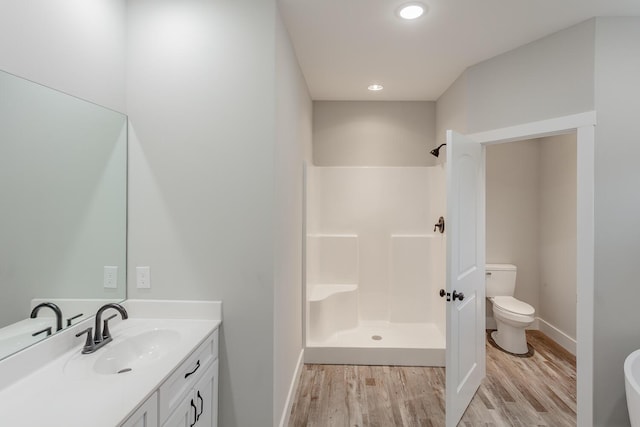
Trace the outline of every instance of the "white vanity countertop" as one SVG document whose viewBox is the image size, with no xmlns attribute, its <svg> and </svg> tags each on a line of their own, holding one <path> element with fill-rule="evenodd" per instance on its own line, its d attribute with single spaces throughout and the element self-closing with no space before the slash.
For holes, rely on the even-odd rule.
<svg viewBox="0 0 640 427">
<path fill-rule="evenodd" d="M 221 324 L 218 320 L 165 319 L 131 318 L 116 324 L 110 329 L 114 340 L 92 354 L 81 355 L 82 343 L 22 379 L 0 391 L 0 426 L 25 427 L 51 426 L 56 427 L 115 427 L 125 420 L 169 375 L 201 343 Z M 179 332 L 178 341 L 173 344 L 170 351 L 148 365 L 135 369 L 131 372 L 119 374 L 98 374 L 92 370 L 93 365 L 110 347 L 118 344 L 119 340 L 154 329 L 167 329 Z"/>
</svg>

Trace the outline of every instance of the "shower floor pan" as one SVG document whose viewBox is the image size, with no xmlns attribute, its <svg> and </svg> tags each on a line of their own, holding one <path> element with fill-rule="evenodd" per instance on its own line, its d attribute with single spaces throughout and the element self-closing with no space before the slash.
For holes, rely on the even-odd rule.
<svg viewBox="0 0 640 427">
<path fill-rule="evenodd" d="M 444 334 L 434 323 L 400 323 L 378 322 L 362 322 L 357 328 L 338 332 L 323 342 L 308 342 L 304 355 L 305 363 L 332 364 L 383 365 L 416 366 L 445 366 L 445 346 L 446 340 Z"/>
</svg>

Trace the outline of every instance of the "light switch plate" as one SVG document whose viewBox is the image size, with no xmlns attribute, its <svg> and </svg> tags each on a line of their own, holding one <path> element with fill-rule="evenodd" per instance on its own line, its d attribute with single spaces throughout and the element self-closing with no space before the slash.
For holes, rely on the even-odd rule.
<svg viewBox="0 0 640 427">
<path fill-rule="evenodd" d="M 104 266 L 104 278 L 103 282 L 104 288 L 115 289 L 117 288 L 118 270 L 118 266 Z"/>
<path fill-rule="evenodd" d="M 136 278 L 137 288 L 144 289 L 148 289 L 151 287 L 150 282 L 150 269 L 148 266 L 136 267 Z"/>
</svg>

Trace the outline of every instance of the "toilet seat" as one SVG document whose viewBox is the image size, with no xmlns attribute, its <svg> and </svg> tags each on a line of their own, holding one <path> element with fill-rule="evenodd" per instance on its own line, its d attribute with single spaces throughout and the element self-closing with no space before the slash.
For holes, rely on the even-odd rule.
<svg viewBox="0 0 640 427">
<path fill-rule="evenodd" d="M 494 306 L 494 309 L 498 309 L 503 312 L 515 315 L 528 316 L 533 316 L 536 310 L 530 305 L 513 297 L 509 296 L 497 296 L 491 298 Z"/>
</svg>

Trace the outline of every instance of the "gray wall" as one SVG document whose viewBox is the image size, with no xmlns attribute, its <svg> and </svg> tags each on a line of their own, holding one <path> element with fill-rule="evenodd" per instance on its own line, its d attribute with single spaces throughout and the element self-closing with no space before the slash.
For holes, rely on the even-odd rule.
<svg viewBox="0 0 640 427">
<path fill-rule="evenodd" d="M 486 246 L 488 263 L 513 263 L 518 267 L 515 297 L 534 306 L 537 317 L 544 321 L 540 328 L 550 333 L 545 327 L 546 323 L 572 338 L 576 337 L 576 132 L 569 134 L 488 146 L 486 150 Z"/>
<path fill-rule="evenodd" d="M 596 79 L 595 94 L 598 123 L 596 127 L 595 204 L 595 344 L 594 352 L 595 382 L 594 406 L 596 426 L 619 426 L 628 425 L 624 388 L 623 361 L 630 352 L 640 347 L 640 313 L 637 303 L 640 298 L 637 267 L 640 250 L 640 193 L 637 186 L 640 181 L 640 145 L 637 126 L 640 107 L 640 43 L 640 18 L 598 18 L 596 28 Z"/>
<path fill-rule="evenodd" d="M 576 132 L 540 139 L 540 183 L 539 206 L 540 276 L 539 309 L 538 316 L 570 337 L 576 340 L 576 317 L 577 313 L 576 286 L 576 238 L 577 230 L 576 217 L 577 177 L 576 160 Z"/>
<path fill-rule="evenodd" d="M 640 150 L 634 126 L 640 106 L 640 88 L 637 77 L 640 73 L 640 46 L 636 42 L 640 37 L 640 18 L 598 18 L 583 23 L 469 68 L 465 73 L 467 96 L 453 97 L 446 91 L 441 102 L 456 103 L 464 112 L 469 133 L 592 110 L 597 110 L 595 182 L 595 261 L 594 400 L 594 426 L 628 426 L 622 366 L 625 356 L 638 347 L 640 314 L 635 305 L 640 293 L 635 272 L 636 254 L 640 252 L 640 218 L 637 214 L 640 203 L 635 184 L 640 181 L 640 170 L 637 166 Z M 449 118 L 438 115 L 438 124 L 447 123 Z"/>
<path fill-rule="evenodd" d="M 436 146 L 435 131 L 435 102 L 409 101 L 314 101 L 313 106 L 313 158 L 315 166 L 427 166 L 436 164 L 436 158 L 430 155 L 429 151 Z"/>
<path fill-rule="evenodd" d="M 46 0 L 4 0 L 0 17 L 0 69 L 73 95 L 83 98 L 119 111 L 125 111 L 124 75 L 125 27 L 124 15 L 125 0 L 93 0 L 89 1 L 65 0 L 52 1 Z"/>
<path fill-rule="evenodd" d="M 0 68 L 92 101 L 130 114 L 129 278 L 135 278 L 135 266 L 150 265 L 152 272 L 152 287 L 149 291 L 136 290 L 134 281 L 128 285 L 130 298 L 221 299 L 224 304 L 224 323 L 221 337 L 220 426 L 265 425 L 265 421 L 279 418 L 301 345 L 299 291 L 301 226 L 283 222 L 288 218 L 300 218 L 302 158 L 310 159 L 311 105 L 281 23 L 277 23 L 274 1 L 138 1 L 126 3 L 122 0 L 95 0 L 89 1 L 5 1 L 0 19 Z M 283 310 L 274 316 L 274 305 Z M 125 29 L 129 35 L 125 50 Z M 287 215 L 276 222 L 275 215 Z M 276 112 L 279 119 L 276 138 Z"/>
<path fill-rule="evenodd" d="M 517 265 L 517 277 L 515 297 L 532 305 L 538 314 L 540 309 L 539 300 L 540 263 L 539 258 L 540 232 L 539 210 L 540 174 L 540 145 L 537 139 L 526 141 L 488 146 L 486 152 L 486 263 L 508 263 Z"/>
<path fill-rule="evenodd" d="M 595 20 L 589 20 L 471 67 L 466 72 L 468 95 L 468 131 L 473 132 L 494 129 L 520 123 L 524 123 L 593 110 L 594 106 L 593 90 L 594 84 L 593 69 Z"/>
<path fill-rule="evenodd" d="M 436 102 L 436 144 L 439 145 L 446 142 L 446 130 L 452 130 L 461 133 L 467 133 L 468 111 L 468 105 L 467 100 L 468 96 L 467 83 L 467 73 L 463 72 L 454 82 L 442 95 Z"/>
<path fill-rule="evenodd" d="M 219 425 L 227 427 L 267 425 L 274 419 L 274 226 L 276 209 L 274 160 L 276 143 L 275 40 L 275 1 L 255 0 L 137 0 L 128 3 L 127 108 L 130 118 L 129 277 L 134 279 L 136 266 L 151 266 L 151 290 L 137 290 L 133 279 L 129 284 L 129 298 L 222 300 L 224 320 L 220 336 L 220 402 Z"/>
<path fill-rule="evenodd" d="M 276 116 L 277 134 L 275 151 L 276 194 L 275 230 L 276 234 L 274 262 L 274 425 L 278 425 L 285 409 L 287 395 L 291 384 L 294 380 L 295 370 L 303 346 L 302 339 L 302 292 L 303 192 L 303 181 L 302 176 L 303 162 L 311 163 L 312 103 L 286 30 L 278 15 L 276 31 L 276 78 L 277 102 Z"/>
<path fill-rule="evenodd" d="M 63 0 L 52 2 L 46 0 L 16 1 L 2 1 L 2 12 L 0 16 L 0 69 L 61 91 L 123 112 L 125 105 L 124 84 L 124 41 L 125 35 L 124 0 L 93 0 L 90 5 L 73 0 Z M 58 252 L 54 258 L 58 261 L 56 267 L 72 268 L 60 253 L 60 241 L 51 243 Z M 21 296 L 27 305 L 11 304 L 22 312 L 29 309 L 28 302 L 29 296 L 22 289 L 13 291 Z M 9 294 L 11 290 L 3 289 L 2 299 L 10 303 Z M 25 247 L 24 252 L 32 251 L 33 247 Z M 102 271 L 97 276 L 102 285 Z M 75 236 L 68 236 L 71 245 Z M 57 155 L 54 149 L 52 153 L 42 156 Z M 26 263 L 32 260 L 23 259 L 18 261 Z M 75 257 L 80 255 L 80 251 L 74 251 Z M 30 131 L 37 133 L 37 128 Z M 34 161 L 43 160 L 35 157 Z M 31 274 L 38 273 L 32 269 Z M 34 278 L 40 282 L 42 278 Z"/>
</svg>

